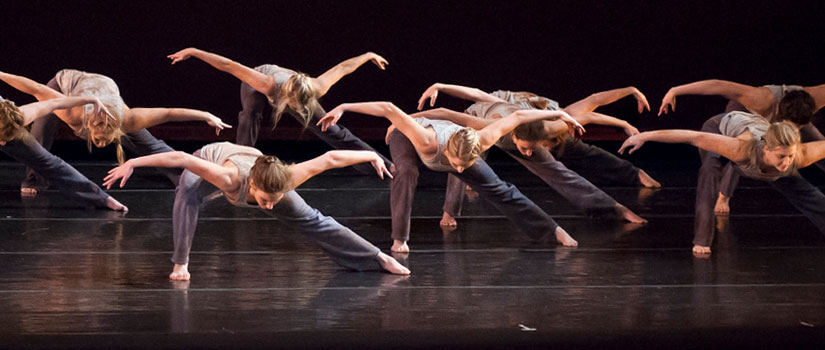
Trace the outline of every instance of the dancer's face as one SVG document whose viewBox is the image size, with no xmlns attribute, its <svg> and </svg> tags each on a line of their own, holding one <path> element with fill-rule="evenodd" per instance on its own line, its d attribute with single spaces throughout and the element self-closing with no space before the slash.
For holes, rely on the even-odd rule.
<svg viewBox="0 0 825 350">
<path fill-rule="evenodd" d="M 268 193 L 258 189 L 252 184 L 250 186 L 250 193 L 256 201 L 260 208 L 270 210 L 283 198 L 284 194 L 280 192 L 274 193 Z"/>
<path fill-rule="evenodd" d="M 795 146 L 767 148 L 769 147 L 763 145 L 763 162 L 764 164 L 774 168 L 781 172 L 787 171 L 791 166 L 795 159 L 797 148 L 796 144 Z"/>
<path fill-rule="evenodd" d="M 513 135 L 512 140 L 521 154 L 528 157 L 532 156 L 533 152 L 537 147 L 541 147 L 547 149 L 549 152 L 550 148 L 549 142 L 544 140 L 537 142 L 523 140 L 518 138 Z"/>
<path fill-rule="evenodd" d="M 470 167 L 474 164 L 475 160 L 468 162 L 463 161 L 460 159 L 456 157 L 454 157 L 447 152 L 445 151 L 444 153 L 450 164 L 457 172 L 461 173 L 466 169 Z"/>
</svg>

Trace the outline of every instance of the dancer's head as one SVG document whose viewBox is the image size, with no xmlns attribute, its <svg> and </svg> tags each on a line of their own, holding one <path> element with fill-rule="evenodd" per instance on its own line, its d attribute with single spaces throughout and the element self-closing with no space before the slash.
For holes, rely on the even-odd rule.
<svg viewBox="0 0 825 350">
<path fill-rule="evenodd" d="M 450 136 L 444 153 L 452 167 L 460 173 L 473 165 L 476 160 L 480 157 L 482 152 L 480 139 L 477 130 L 470 128 L 463 128 Z"/>
<path fill-rule="evenodd" d="M 816 106 L 814 99 L 809 93 L 803 90 L 796 90 L 794 91 L 787 92 L 779 102 L 775 121 L 788 121 L 800 126 L 811 122 Z"/>
<path fill-rule="evenodd" d="M 762 146 L 762 164 L 772 167 L 781 172 L 787 171 L 798 159 L 797 154 L 800 148 L 801 139 L 797 127 L 787 122 L 772 123 L 765 134 L 761 139 L 765 142 Z"/>
<path fill-rule="evenodd" d="M 23 115 L 20 110 L 12 101 L 0 98 L 0 145 L 4 145 L 7 142 L 21 138 L 26 132 Z"/>
<path fill-rule="evenodd" d="M 512 133 L 512 140 L 518 149 L 520 153 L 526 156 L 531 156 L 535 147 L 541 147 L 549 150 L 554 148 L 563 143 L 567 136 L 567 132 L 557 132 L 552 136 L 547 130 L 544 121 L 539 120 L 523 124 L 516 127 Z"/>
<path fill-rule="evenodd" d="M 285 192 L 291 190 L 291 174 L 289 165 L 284 163 L 275 156 L 263 155 L 257 158 L 254 165 L 250 170 L 250 187 L 249 194 L 254 197 L 259 206 L 264 209 L 272 209 L 282 198 Z"/>
<path fill-rule="evenodd" d="M 124 134 L 121 128 L 121 122 L 120 111 L 115 107 L 108 104 L 104 104 L 105 108 L 111 116 L 107 115 L 104 111 L 101 111 L 88 120 L 87 127 L 89 131 L 87 142 L 90 153 L 93 146 L 100 148 L 105 147 L 115 142 L 118 161 L 122 164 L 124 161 L 124 154 L 121 143 L 121 138 Z"/>
<path fill-rule="evenodd" d="M 277 102 L 273 116 L 273 126 L 277 124 L 286 108 L 291 109 L 301 120 L 304 127 L 308 127 L 313 111 L 319 109 L 320 105 L 318 101 L 319 93 L 312 83 L 312 78 L 306 74 L 299 72 L 291 76 L 281 87 L 281 94 L 280 98 Z"/>
</svg>

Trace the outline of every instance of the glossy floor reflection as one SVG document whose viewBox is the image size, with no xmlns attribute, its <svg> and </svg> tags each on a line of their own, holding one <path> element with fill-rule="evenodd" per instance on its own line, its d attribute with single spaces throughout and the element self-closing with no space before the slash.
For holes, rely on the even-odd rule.
<svg viewBox="0 0 825 350">
<path fill-rule="evenodd" d="M 257 210 L 240 210 L 218 200 L 203 209 L 191 259 L 192 282 L 168 282 L 171 265 L 171 211 L 174 189 L 151 172 L 138 173 L 128 189 L 111 191 L 132 210 L 126 215 L 82 208 L 51 191 L 30 199 L 21 199 L 15 185 L 23 167 L 4 162 L 0 198 L 0 345 L 35 347 L 342 347 L 410 347 L 433 346 L 530 347 L 551 345 L 652 347 L 669 346 L 800 346 L 821 344 L 825 339 L 825 238 L 775 192 L 760 183 L 744 181 L 732 203 L 733 215 L 720 218 L 713 256 L 698 259 L 691 254 L 695 171 L 688 167 L 647 168 L 667 186 L 655 191 L 624 187 L 604 187 L 609 194 L 651 221 L 646 225 L 629 224 L 606 218 L 590 218 L 522 170 L 507 162 L 493 166 L 549 213 L 581 243 L 577 249 L 543 243 L 532 243 L 481 200 L 467 203 L 457 231 L 445 232 L 438 228 L 444 175 L 425 172 L 415 202 L 410 254 L 395 256 L 414 272 L 406 277 L 374 272 L 350 272 L 337 267 L 319 250 Z M 341 169 L 311 180 L 298 192 L 310 203 L 387 251 L 391 244 L 388 183 Z M 92 178 L 103 177 L 106 164 L 82 164 L 77 167 Z"/>
</svg>

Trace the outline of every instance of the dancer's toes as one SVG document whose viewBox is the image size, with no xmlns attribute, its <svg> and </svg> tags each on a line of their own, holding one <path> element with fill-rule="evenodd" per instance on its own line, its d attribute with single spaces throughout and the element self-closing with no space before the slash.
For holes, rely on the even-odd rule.
<svg viewBox="0 0 825 350">
<path fill-rule="evenodd" d="M 632 211 L 628 208 L 620 204 L 617 204 L 616 209 L 617 214 L 623 219 L 629 222 L 643 224 L 648 222 L 647 220 L 639 216 Z"/>
<path fill-rule="evenodd" d="M 641 183 L 644 187 L 653 188 L 659 188 L 663 186 L 657 181 L 651 177 L 647 173 L 640 169 L 638 173 L 638 176 Z"/>
<path fill-rule="evenodd" d="M 409 253 L 410 249 L 406 242 L 407 241 L 403 241 L 395 240 L 391 248 L 392 253 L 393 252 L 400 253 Z"/>
<path fill-rule="evenodd" d="M 410 270 L 400 263 L 395 259 L 383 253 L 379 253 L 377 257 L 382 268 L 389 272 L 393 274 L 404 275 L 410 274 Z"/>
<path fill-rule="evenodd" d="M 117 211 L 122 211 L 124 214 L 128 212 L 128 207 L 127 207 L 112 197 L 111 196 L 106 199 L 106 205 L 109 209 Z"/>
<path fill-rule="evenodd" d="M 711 254 L 711 250 L 709 246 L 706 246 L 694 245 L 692 249 L 693 255 L 697 257 L 707 257 Z"/>
<path fill-rule="evenodd" d="M 175 263 L 172 273 L 168 276 L 171 280 L 180 281 L 186 281 L 190 280 L 190 274 L 188 271 L 187 264 L 180 265 Z"/>
<path fill-rule="evenodd" d="M 443 228 L 447 228 L 454 229 L 457 227 L 457 221 L 451 215 L 446 212 L 444 212 L 442 218 L 440 222 L 440 226 Z"/>
<path fill-rule="evenodd" d="M 470 187 L 471 186 L 466 186 L 465 191 L 465 195 L 466 195 L 469 202 L 472 202 L 476 200 L 479 196 L 478 192 L 477 192 Z"/>
<path fill-rule="evenodd" d="M 577 246 L 578 242 L 571 237 L 565 230 L 560 227 L 557 227 L 555 231 L 556 240 L 561 244 L 564 246 L 573 247 Z"/>
<path fill-rule="evenodd" d="M 37 189 L 32 187 L 21 187 L 20 192 L 21 190 L 21 196 L 26 197 L 33 197 L 37 195 Z"/>
<path fill-rule="evenodd" d="M 714 209 L 714 213 L 720 215 L 726 215 L 730 213 L 730 209 L 729 204 L 730 197 L 726 196 L 721 193 L 719 193 Z"/>
</svg>

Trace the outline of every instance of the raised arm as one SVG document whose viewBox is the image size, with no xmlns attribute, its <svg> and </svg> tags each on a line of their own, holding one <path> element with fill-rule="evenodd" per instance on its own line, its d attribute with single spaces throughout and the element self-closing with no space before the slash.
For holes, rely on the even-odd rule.
<svg viewBox="0 0 825 350">
<path fill-rule="evenodd" d="M 384 70 L 388 64 L 387 60 L 379 55 L 372 52 L 368 52 L 363 54 L 346 60 L 334 66 L 316 78 L 314 80 L 320 96 L 325 95 L 329 89 L 343 77 L 353 72 L 365 63 L 371 61 L 382 70 Z"/>
<path fill-rule="evenodd" d="M 645 109 L 650 110 L 648 102 L 645 96 L 636 88 L 631 86 L 628 87 L 604 91 L 593 94 L 564 108 L 566 112 L 573 116 L 580 114 L 594 111 L 597 108 L 614 102 L 627 96 L 632 95 L 637 101 L 637 108 L 639 113 L 642 113 Z"/>
<path fill-rule="evenodd" d="M 485 151 L 495 144 L 500 138 L 514 130 L 518 126 L 522 124 L 540 120 L 546 120 L 551 121 L 561 119 L 569 125 L 571 130 L 577 131 L 580 133 L 584 131 L 583 127 L 565 112 L 556 110 L 519 110 L 503 118 L 498 119 L 478 132 L 481 145 L 481 150 Z"/>
<path fill-rule="evenodd" d="M 430 107 L 434 106 L 439 91 L 455 97 L 476 102 L 507 102 L 491 94 L 485 92 L 479 89 L 458 85 L 435 83 L 428 88 L 422 95 L 419 100 L 418 106 L 418 110 L 422 110 L 428 98 L 430 101 Z"/>
<path fill-rule="evenodd" d="M 207 112 L 198 110 L 182 108 L 130 108 L 123 124 L 124 132 L 135 132 L 145 128 L 169 122 L 196 121 L 202 121 L 216 129 L 216 136 L 222 130 L 226 128 L 231 128 L 231 125 L 225 123 L 219 118 Z"/>
<path fill-rule="evenodd" d="M 822 108 L 825 104 L 825 84 L 809 87 L 804 87 L 804 90 L 810 94 L 814 99 L 816 107 L 815 106 L 816 111 Z"/>
<path fill-rule="evenodd" d="M 231 191 L 240 184 L 233 181 L 233 177 L 237 175 L 237 171 L 205 160 L 184 152 L 178 151 L 159 153 L 131 159 L 118 166 L 110 170 L 104 180 L 103 185 L 110 189 L 112 185 L 120 179 L 120 187 L 123 187 L 135 168 L 140 167 L 153 167 L 184 168 L 196 174 L 212 184 L 222 191 Z"/>
<path fill-rule="evenodd" d="M 37 82 L 25 77 L 4 72 L 0 72 L 0 79 L 9 85 L 18 90 L 33 96 L 39 101 L 42 101 L 66 96 L 59 92 L 43 84 Z"/>
<path fill-rule="evenodd" d="M 376 153 L 372 151 L 340 150 L 329 151 L 318 157 L 291 166 L 291 172 L 292 188 L 295 188 L 314 176 L 329 169 L 340 168 L 366 162 L 370 162 L 376 170 L 379 177 L 383 179 L 385 174 L 392 179 L 392 176 L 382 158 Z"/>
<path fill-rule="evenodd" d="M 436 108 L 415 113 L 410 116 L 414 118 L 421 117 L 431 119 L 446 120 L 459 125 L 472 128 L 478 130 L 482 129 L 495 121 L 495 120 L 476 117 L 468 114 L 459 112 L 444 108 Z"/>
<path fill-rule="evenodd" d="M 803 143 L 801 147 L 801 152 L 800 167 L 806 167 L 823 159 L 825 159 L 825 141 L 817 141 L 811 142 Z"/>
<path fill-rule="evenodd" d="M 610 126 L 623 129 L 628 136 L 631 136 L 639 133 L 639 130 L 626 121 L 607 115 L 595 112 L 588 112 L 582 114 L 574 115 L 573 118 L 577 120 L 580 124 L 585 125 L 592 124 Z"/>
<path fill-rule="evenodd" d="M 192 57 L 200 59 L 215 68 L 230 74 L 248 84 L 257 91 L 265 95 L 270 96 L 274 93 L 275 85 L 274 78 L 222 56 L 195 48 L 187 48 L 173 54 L 166 56 L 172 60 L 172 65 Z"/>
<path fill-rule="evenodd" d="M 773 96 L 769 90 L 761 87 L 756 87 L 724 80 L 713 79 L 690 83 L 674 87 L 667 92 L 662 101 L 658 115 L 668 114 L 668 109 L 675 111 L 676 101 L 676 97 L 682 95 L 719 95 L 731 100 L 735 100 L 743 105 L 749 110 L 758 114 L 765 115 L 774 103 Z"/>
<path fill-rule="evenodd" d="M 330 126 L 336 124 L 344 112 L 353 112 L 380 117 L 383 117 L 391 121 L 392 125 L 405 135 L 412 143 L 417 150 L 425 155 L 429 155 L 434 154 L 437 150 L 437 141 L 434 132 L 426 129 L 392 103 L 388 102 L 364 102 L 360 103 L 345 103 L 338 106 L 329 112 L 316 123 L 321 126 L 323 132 Z"/>
<path fill-rule="evenodd" d="M 683 143 L 690 144 L 698 148 L 715 153 L 727 158 L 735 163 L 746 161 L 749 157 L 746 147 L 747 141 L 732 137 L 717 134 L 688 130 L 670 129 L 672 130 L 659 130 L 640 133 L 632 136 L 625 140 L 618 151 L 623 154 L 626 149 L 630 148 L 628 153 L 633 153 L 638 149 L 646 142 L 651 141 L 667 143 Z"/>
<path fill-rule="evenodd" d="M 89 96 L 79 96 L 75 97 L 60 97 L 43 101 L 28 104 L 18 107 L 23 114 L 24 120 L 24 125 L 28 125 L 37 119 L 48 115 L 56 110 L 63 109 L 67 109 L 88 104 L 93 104 L 95 108 L 94 114 L 100 111 L 108 113 L 101 101 L 95 97 Z"/>
</svg>

